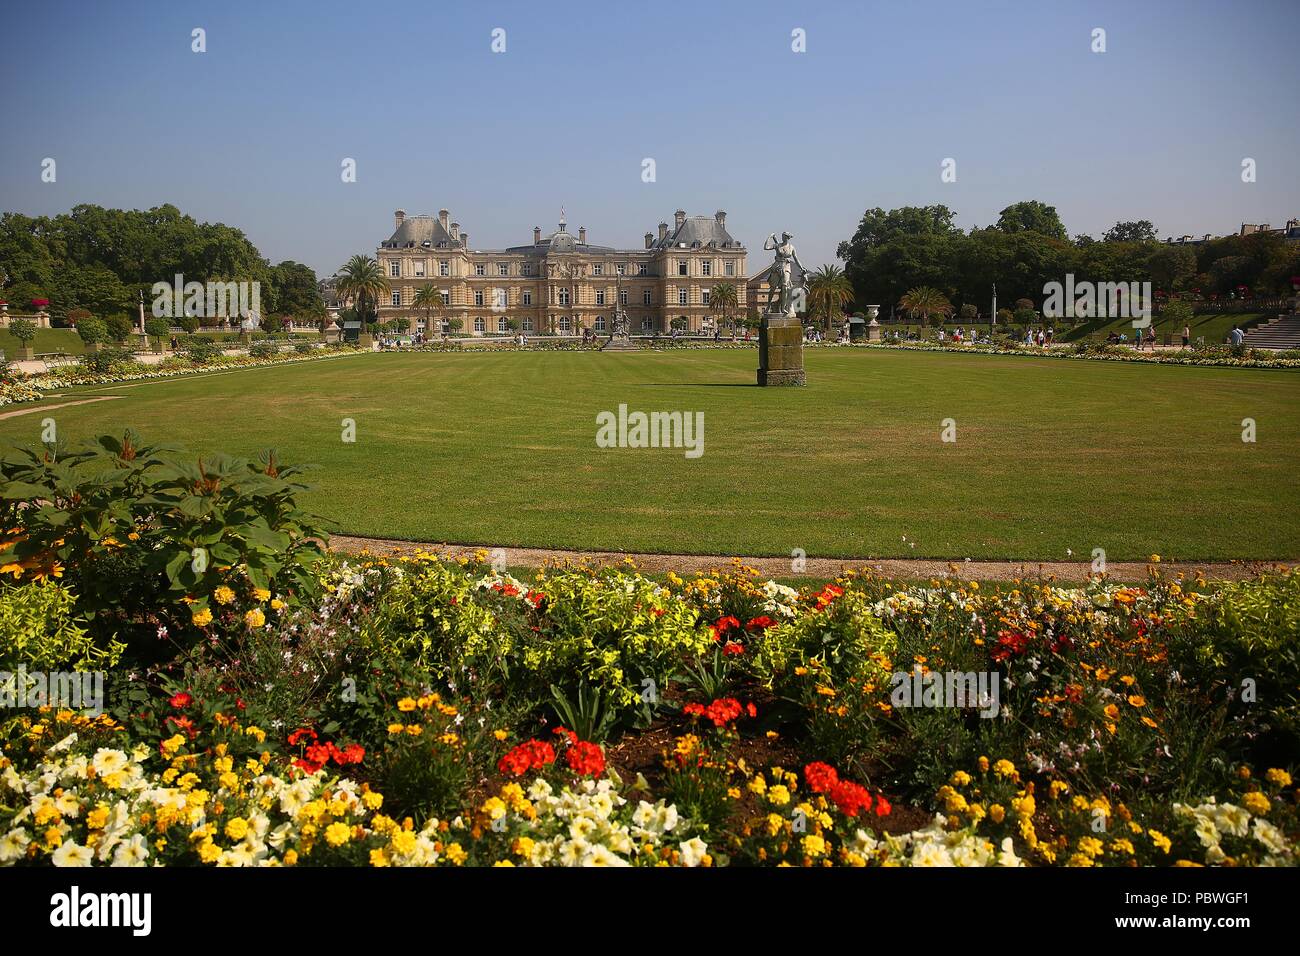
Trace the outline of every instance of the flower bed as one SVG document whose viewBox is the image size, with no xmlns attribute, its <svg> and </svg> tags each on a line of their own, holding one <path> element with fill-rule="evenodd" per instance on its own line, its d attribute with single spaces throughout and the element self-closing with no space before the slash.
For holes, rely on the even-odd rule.
<svg viewBox="0 0 1300 956">
<path fill-rule="evenodd" d="M 1027 580 L 996 589 L 953 579 L 913 587 L 857 572 L 796 591 L 738 564 L 708 575 L 649 577 L 632 568 L 547 567 L 518 578 L 477 558 L 450 560 L 428 552 L 346 559 L 308 547 L 318 532 L 295 507 L 293 468 L 218 458 L 176 473 L 168 452 L 128 437 L 54 462 L 6 460 L 0 475 L 8 533 L 0 542 L 0 626 L 18 637 L 0 646 L 0 671 L 106 670 L 102 714 L 46 700 L 0 723 L 0 865 L 336 865 L 1003 866 L 1294 865 L 1300 841 L 1295 765 L 1300 748 L 1300 573 L 1279 569 L 1248 582 L 1217 585 L 1152 573 L 1141 587 L 1099 579 L 1080 589 Z M 23 495 L 64 504 L 65 516 L 23 506 Z M 111 458 L 116 485 L 95 490 Z"/>
</svg>

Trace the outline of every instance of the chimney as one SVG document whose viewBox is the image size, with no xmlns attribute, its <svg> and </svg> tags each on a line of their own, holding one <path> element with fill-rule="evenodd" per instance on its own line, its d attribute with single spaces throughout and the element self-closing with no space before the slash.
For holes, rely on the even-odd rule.
<svg viewBox="0 0 1300 956">
<path fill-rule="evenodd" d="M 666 222 L 661 222 L 658 226 L 658 236 L 660 241 L 662 241 L 666 238 L 668 226 Z"/>
<path fill-rule="evenodd" d="M 578 242 L 581 244 L 586 244 L 586 231 L 585 226 L 581 226 L 579 230 Z"/>
<path fill-rule="evenodd" d="M 541 230 L 539 226 L 534 226 L 534 244 L 540 244 L 541 240 Z"/>
<path fill-rule="evenodd" d="M 686 216 L 686 212 L 679 208 L 675 213 L 675 224 L 678 229 L 680 229 L 684 223 Z"/>
<path fill-rule="evenodd" d="M 726 220 L 726 212 L 722 210 L 718 210 L 715 214 L 715 221 L 721 226 L 725 228 Z"/>
<path fill-rule="evenodd" d="M 456 240 L 460 238 L 460 224 L 457 222 L 451 222 L 449 232 L 451 239 Z"/>
<path fill-rule="evenodd" d="M 444 208 L 439 210 L 438 216 L 440 224 L 444 230 L 448 229 L 449 210 Z"/>
<path fill-rule="evenodd" d="M 652 233 L 648 232 L 644 235 L 645 248 L 650 249 L 654 241 L 654 237 Z"/>
<path fill-rule="evenodd" d="M 463 232 L 459 235 L 464 248 L 469 249 L 469 237 L 467 232 Z"/>
<path fill-rule="evenodd" d="M 404 210 L 399 209 L 394 212 L 395 222 L 395 228 L 400 228 L 404 221 L 406 215 Z"/>
</svg>

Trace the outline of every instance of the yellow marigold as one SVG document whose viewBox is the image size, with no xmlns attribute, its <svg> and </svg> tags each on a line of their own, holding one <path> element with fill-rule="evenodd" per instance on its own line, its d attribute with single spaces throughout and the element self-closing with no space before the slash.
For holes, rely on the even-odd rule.
<svg viewBox="0 0 1300 956">
<path fill-rule="evenodd" d="M 768 801 L 777 806 L 784 806 L 790 802 L 790 793 L 787 787 L 781 783 L 768 788 L 767 797 Z"/>
<path fill-rule="evenodd" d="M 1276 768 L 1271 768 L 1266 771 L 1265 777 L 1269 781 L 1283 788 L 1292 786 L 1292 777 L 1284 770 Z"/>
<path fill-rule="evenodd" d="M 232 840 L 238 841 L 243 839 L 249 833 L 249 822 L 240 817 L 235 817 L 228 821 L 224 829 L 225 835 Z"/>
<path fill-rule="evenodd" d="M 503 741 L 507 739 L 509 735 L 506 730 L 499 729 L 493 731 L 494 738 L 499 741 Z"/>
<path fill-rule="evenodd" d="M 1002 823 L 1005 817 L 1005 808 L 999 804 L 993 804 L 989 807 L 988 816 L 993 822 L 998 824 Z"/>
<path fill-rule="evenodd" d="M 372 867 L 387 867 L 391 865 L 387 854 L 384 849 L 372 849 L 369 854 L 369 860 Z"/>
<path fill-rule="evenodd" d="M 970 783 L 972 779 L 970 775 L 964 771 L 958 770 L 951 775 L 950 783 L 955 786 L 964 786 Z"/>
<path fill-rule="evenodd" d="M 399 700 L 397 704 L 399 711 L 406 712 L 412 712 L 417 709 L 417 701 L 413 698 L 408 696 Z"/>
<path fill-rule="evenodd" d="M 459 843 L 452 843 L 446 847 L 445 852 L 446 857 L 455 865 L 459 866 L 463 864 L 467 858 L 467 854 Z"/>
<path fill-rule="evenodd" d="M 265 601 L 269 599 L 272 593 L 267 589 L 258 587 L 253 589 L 253 595 L 256 600 L 261 601 Z"/>
<path fill-rule="evenodd" d="M 325 831 L 325 837 L 328 844 L 335 847 L 340 846 L 348 842 L 352 834 L 352 829 L 347 824 L 340 822 L 336 822 L 329 825 Z"/>
<path fill-rule="evenodd" d="M 1242 796 L 1242 805 L 1253 814 L 1258 816 L 1266 814 L 1269 810 L 1271 806 L 1269 799 L 1260 791 L 1249 791 Z"/>
<path fill-rule="evenodd" d="M 1150 828 L 1147 832 L 1155 846 L 1167 855 L 1170 851 L 1172 844 L 1169 838 L 1158 831 Z"/>
<path fill-rule="evenodd" d="M 286 606 L 285 602 L 277 598 L 270 601 L 270 605 L 271 609 L 277 611 L 284 609 Z"/>
<path fill-rule="evenodd" d="M 1127 699 L 1128 703 L 1135 708 L 1143 708 L 1146 704 L 1145 698 L 1141 695 L 1130 695 Z"/>
<path fill-rule="evenodd" d="M 261 609 L 255 608 L 246 612 L 243 619 L 246 625 L 252 628 L 257 628 L 262 627 L 265 623 L 265 617 L 264 613 Z"/>
<path fill-rule="evenodd" d="M 226 605 L 234 601 L 236 596 L 234 591 L 229 587 L 225 585 L 221 585 L 214 590 L 212 596 L 219 604 Z"/>
<path fill-rule="evenodd" d="M 205 607 L 201 608 L 192 608 L 192 623 L 197 626 L 202 627 L 211 623 L 213 619 L 213 615 L 209 609 Z"/>
<path fill-rule="evenodd" d="M 988 759 L 985 755 L 978 758 L 977 764 L 981 772 L 988 772 L 990 764 Z"/>
<path fill-rule="evenodd" d="M 1000 759 L 994 765 L 994 772 L 999 775 L 1009 777 L 1016 774 L 1016 770 L 1013 763 L 1006 759 Z"/>
</svg>

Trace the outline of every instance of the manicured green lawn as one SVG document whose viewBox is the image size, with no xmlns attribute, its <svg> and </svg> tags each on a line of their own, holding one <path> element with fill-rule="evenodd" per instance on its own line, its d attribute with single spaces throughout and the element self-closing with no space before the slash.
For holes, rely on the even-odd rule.
<svg viewBox="0 0 1300 956">
<path fill-rule="evenodd" d="M 147 438 L 248 455 L 272 445 L 287 459 L 321 464 L 309 503 L 349 533 L 436 541 L 670 552 L 784 555 L 799 547 L 810 556 L 1054 559 L 1085 559 L 1099 547 L 1112 559 L 1296 558 L 1300 553 L 1295 487 L 1300 466 L 1300 375 L 1291 372 L 1180 367 L 920 352 L 812 349 L 807 351 L 808 388 L 753 388 L 757 351 L 374 355 L 66 393 L 43 404 L 105 393 L 121 399 L 51 411 L 65 439 L 133 426 Z M 692 461 L 679 449 L 596 447 L 596 415 L 622 403 L 632 410 L 705 412 L 705 453 Z M 42 413 L 0 421 L 0 443 L 37 441 Z M 1255 419 L 1258 442 L 1243 444 L 1241 422 Z M 343 418 L 356 420 L 356 443 L 341 441 Z M 941 442 L 942 422 L 955 419 L 957 442 Z"/>
<path fill-rule="evenodd" d="M 30 344 L 35 354 L 62 352 L 71 355 L 81 355 L 84 351 L 84 344 L 74 328 L 52 329 L 40 328 Z M 0 329 L 0 349 L 10 361 L 18 360 L 23 343 L 12 335 L 8 328 Z"/>
</svg>

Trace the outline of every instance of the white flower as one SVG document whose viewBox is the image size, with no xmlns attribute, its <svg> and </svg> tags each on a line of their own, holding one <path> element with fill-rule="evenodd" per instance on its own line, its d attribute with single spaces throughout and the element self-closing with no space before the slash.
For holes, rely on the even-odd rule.
<svg viewBox="0 0 1300 956">
<path fill-rule="evenodd" d="M 64 842 L 53 854 L 52 859 L 53 865 L 60 867 L 83 867 L 92 865 L 94 852 L 88 847 L 82 846 L 73 841 Z"/>
<path fill-rule="evenodd" d="M 150 853 L 147 843 L 142 835 L 137 833 L 133 835 L 130 841 L 120 843 L 113 854 L 112 865 L 116 867 L 141 867 L 146 866 Z"/>
<path fill-rule="evenodd" d="M 707 853 L 707 845 L 698 837 L 694 837 L 689 840 L 679 843 L 682 865 L 686 867 L 698 867 Z"/>
<path fill-rule="evenodd" d="M 91 764 L 98 775 L 102 777 L 125 768 L 129 764 L 129 759 L 123 751 L 116 749 L 100 748 L 96 752 Z"/>
<path fill-rule="evenodd" d="M 0 864 L 10 863 L 22 858 L 26 854 L 26 849 L 31 842 L 31 838 L 23 828 L 17 828 L 8 832 L 0 840 Z"/>
</svg>

